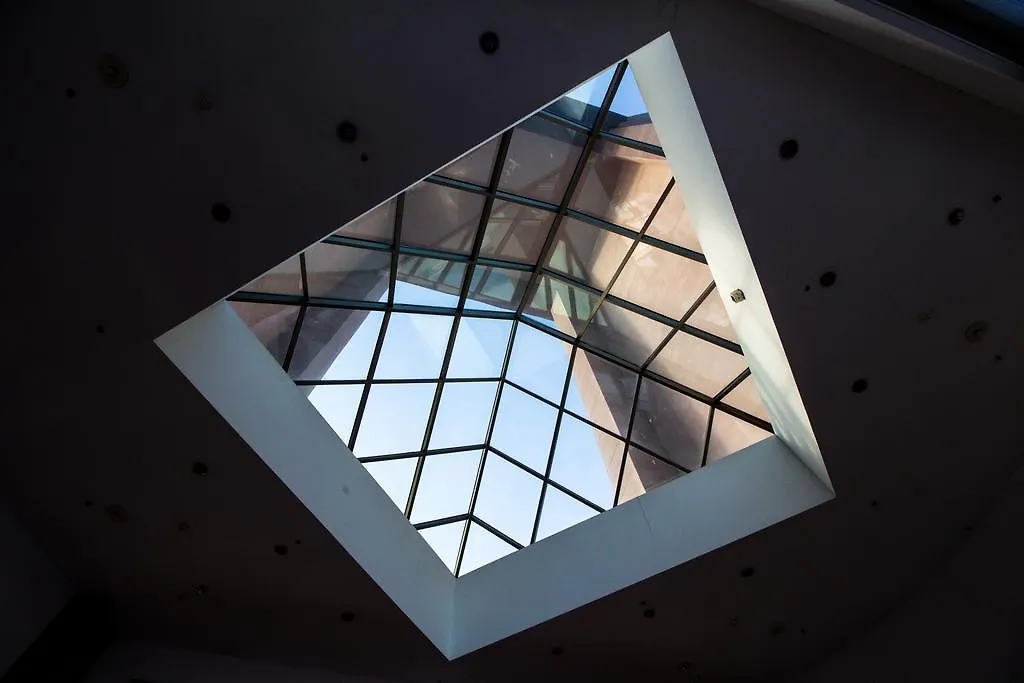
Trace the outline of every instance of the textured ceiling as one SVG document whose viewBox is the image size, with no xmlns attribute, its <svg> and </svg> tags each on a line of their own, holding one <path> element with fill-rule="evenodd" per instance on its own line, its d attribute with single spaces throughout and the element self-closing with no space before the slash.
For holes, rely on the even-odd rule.
<svg viewBox="0 0 1024 683">
<path fill-rule="evenodd" d="M 12 444 L 0 463 L 1 485 L 40 542 L 81 589 L 112 597 L 126 631 L 224 653 L 258 656 L 410 681 L 536 679 L 679 680 L 681 663 L 705 680 L 774 678 L 821 658 L 892 608 L 959 544 L 1020 460 L 1019 382 L 1024 378 L 1024 328 L 1011 286 L 1024 253 L 1020 222 L 1024 191 L 1024 136 L 1020 118 L 930 78 L 760 8 L 711 1 L 684 3 L 416 3 L 353 5 L 179 2 L 162 8 L 131 2 L 6 4 L 0 11 L 6 107 L 0 134 L 8 173 L 3 196 L 8 334 L 3 338 Z M 152 338 L 671 28 L 837 493 L 836 501 L 455 662 L 448 664 L 160 353 Z M 127 85 L 104 86 L 96 67 L 104 53 L 117 54 L 131 70 Z M 497 55 L 482 55 L 476 37 L 487 28 L 502 36 Z M 342 118 L 359 123 L 356 143 L 339 143 L 334 128 Z M 978 319 L 990 324 L 981 341 L 968 342 L 963 331 Z M 214 222 L 209 210 L 216 201 L 232 207 L 230 222 Z M 779 142 L 799 139 L 797 158 L 780 160 Z M 824 271 L 838 273 L 831 288 L 818 284 Z M 191 473 L 196 459 L 209 465 L 206 477 Z M 849 391 L 857 378 L 868 379 L 867 392 Z"/>
</svg>

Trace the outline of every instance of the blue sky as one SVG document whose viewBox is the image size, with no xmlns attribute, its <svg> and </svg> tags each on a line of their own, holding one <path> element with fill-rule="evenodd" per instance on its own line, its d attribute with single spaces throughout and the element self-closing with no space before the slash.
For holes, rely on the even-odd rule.
<svg viewBox="0 0 1024 683">
<path fill-rule="evenodd" d="M 640 93 L 631 69 L 627 68 L 622 80 L 611 105 L 611 110 L 626 117 L 647 112 L 647 108 Z M 600 105 L 609 86 L 615 67 L 611 67 L 599 75 L 569 92 L 566 97 L 596 106 Z"/>
<path fill-rule="evenodd" d="M 436 384 L 373 385 L 354 449 L 357 457 L 419 451 Z M 374 377 L 397 379 L 432 379 L 438 377 L 454 317 L 393 312 Z M 529 544 L 542 482 L 493 454 L 487 459 L 475 514 L 522 544 Z M 537 471 L 545 470 L 557 410 L 506 384 L 498 410 L 492 444 Z M 563 485 L 601 505 L 611 506 L 615 483 L 608 474 L 593 428 L 568 416 L 563 419 L 551 475 Z M 412 514 L 413 523 L 466 513 L 481 454 L 479 450 L 427 457 Z M 475 445 L 484 441 L 498 382 L 446 383 L 429 447 L 438 448 Z M 568 366 L 570 346 L 527 325 L 519 325 L 508 372 L 509 379 L 558 403 Z M 449 371 L 449 377 L 498 377 L 513 321 L 463 317 L 458 332 Z M 371 311 L 327 371 L 323 379 L 365 379 L 384 314 Z M 343 439 L 348 439 L 363 386 L 317 386 L 309 392 L 309 400 Z M 539 533 L 539 539 L 593 516 L 594 511 L 553 488 L 548 488 Z M 405 506 L 416 459 L 370 463 L 366 468 L 400 508 Z M 463 573 L 505 555 L 513 549 L 482 528 L 473 528 L 467 545 Z M 453 306 L 457 299 L 449 294 L 398 281 L 395 297 L 407 303 Z M 453 562 L 463 526 L 453 525 L 428 530 L 423 536 L 449 565 Z M 581 412 L 584 406 L 575 381 L 571 381 L 566 403 Z"/>
</svg>

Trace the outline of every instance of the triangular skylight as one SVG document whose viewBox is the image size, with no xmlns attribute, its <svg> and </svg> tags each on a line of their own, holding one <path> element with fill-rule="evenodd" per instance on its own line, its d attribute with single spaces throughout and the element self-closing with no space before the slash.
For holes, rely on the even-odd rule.
<svg viewBox="0 0 1024 683">
<path fill-rule="evenodd" d="M 232 306 L 455 575 L 464 574 L 771 435 L 771 427 L 700 248 L 633 75 L 625 61 L 241 289 L 231 300 Z"/>
</svg>

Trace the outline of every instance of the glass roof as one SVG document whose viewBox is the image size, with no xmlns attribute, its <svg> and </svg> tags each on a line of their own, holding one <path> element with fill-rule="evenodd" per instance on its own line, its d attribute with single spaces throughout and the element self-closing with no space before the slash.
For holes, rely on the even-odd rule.
<svg viewBox="0 0 1024 683">
<path fill-rule="evenodd" d="M 576 524 L 769 436 L 772 429 L 697 241 L 634 78 L 625 62 L 604 72 L 551 105 L 250 283 L 229 299 L 238 314 L 454 574 L 461 575 Z"/>
</svg>

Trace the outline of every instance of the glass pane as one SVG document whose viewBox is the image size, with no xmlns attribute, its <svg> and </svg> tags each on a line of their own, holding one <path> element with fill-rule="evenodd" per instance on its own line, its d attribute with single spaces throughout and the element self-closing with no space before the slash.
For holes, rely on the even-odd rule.
<svg viewBox="0 0 1024 683">
<path fill-rule="evenodd" d="M 724 398 L 724 403 L 766 421 L 770 421 L 767 410 L 752 377 L 747 377 Z"/>
<path fill-rule="evenodd" d="M 407 190 L 401 228 L 401 243 L 407 245 L 469 253 L 479 226 L 485 198 L 481 195 L 424 181 Z"/>
<path fill-rule="evenodd" d="M 491 441 L 494 447 L 530 468 L 542 473 L 546 470 L 557 412 L 555 408 L 541 402 L 506 384 L 503 388 Z"/>
<path fill-rule="evenodd" d="M 466 522 L 459 522 L 422 530 L 419 532 L 452 573 L 454 573 L 457 556 Z"/>
<path fill-rule="evenodd" d="M 431 379 L 439 377 L 454 319 L 446 315 L 392 313 L 374 376 L 375 379 Z"/>
<path fill-rule="evenodd" d="M 691 307 L 712 282 L 712 276 L 708 267 L 701 263 L 640 242 L 631 255 L 611 290 L 611 294 L 674 319 L 680 319 Z"/>
<path fill-rule="evenodd" d="M 431 449 L 476 445 L 485 443 L 497 388 L 497 382 L 445 383 L 429 444 Z"/>
<path fill-rule="evenodd" d="M 738 343 L 738 339 L 728 317 L 720 291 L 713 291 L 697 309 L 687 322 L 689 324 L 728 340 Z"/>
<path fill-rule="evenodd" d="M 677 184 L 672 189 L 651 223 L 646 234 L 670 243 L 700 252 L 701 248 L 692 224 L 691 216 L 686 207 L 680 188 Z"/>
<path fill-rule="evenodd" d="M 336 235 L 361 238 L 389 243 L 393 243 L 395 215 L 397 200 L 393 198 L 360 217 L 352 221 L 335 232 Z"/>
<path fill-rule="evenodd" d="M 600 312 L 604 317 L 598 316 L 587 329 L 583 337 L 585 341 L 626 361 L 639 365 L 645 362 L 650 355 L 665 338 L 672 329 L 668 326 L 647 317 L 621 307 L 606 300 L 601 306 Z"/>
<path fill-rule="evenodd" d="M 494 138 L 466 154 L 437 172 L 439 175 L 485 186 L 489 183 L 496 155 L 500 142 L 500 136 Z"/>
<path fill-rule="evenodd" d="M 630 446 L 618 502 L 618 504 L 624 503 L 684 474 L 682 470 L 678 469 L 667 463 L 646 453 L 640 449 Z"/>
<path fill-rule="evenodd" d="M 658 354 L 649 366 L 652 371 L 705 394 L 712 398 L 742 372 L 747 365 L 743 356 L 680 331 L 674 334 L 668 343 Z"/>
<path fill-rule="evenodd" d="M 624 259 L 633 241 L 629 238 L 572 218 L 566 218 L 560 223 L 553 247 L 545 265 L 552 270 L 563 273 L 601 290 L 607 289 L 612 277 Z"/>
<path fill-rule="evenodd" d="M 264 304 L 244 302 L 229 302 L 233 309 L 279 364 L 283 365 L 300 307 L 272 304 Z"/>
<path fill-rule="evenodd" d="M 365 467 L 385 492 L 400 510 L 404 512 L 417 461 L 416 457 L 404 458 L 406 459 L 368 463 L 364 463 Z"/>
<path fill-rule="evenodd" d="M 612 66 L 593 78 L 577 87 L 546 108 L 546 110 L 572 120 L 578 121 L 592 127 L 596 119 L 597 115 L 611 82 L 616 67 Z"/>
<path fill-rule="evenodd" d="M 355 385 L 337 385 L 313 387 L 308 395 L 309 401 L 345 444 L 349 442 L 354 421 L 364 388 L 363 384 Z"/>
<path fill-rule="evenodd" d="M 584 349 L 578 349 L 573 364 L 573 377 L 567 397 L 566 408 L 583 417 L 620 435 L 625 437 L 639 375 L 632 371 L 610 362 Z"/>
<path fill-rule="evenodd" d="M 539 257 L 554 217 L 551 212 L 511 202 L 495 199 L 481 247 L 480 256 L 535 264 Z"/>
<path fill-rule="evenodd" d="M 303 294 L 301 274 L 301 266 L 299 256 L 294 256 L 246 285 L 240 291 L 278 294 L 299 295 Z"/>
<path fill-rule="evenodd" d="M 709 463 L 723 458 L 771 436 L 772 434 L 720 410 L 716 410 L 712 422 L 711 436 L 709 444 L 707 463 Z"/>
<path fill-rule="evenodd" d="M 457 453 L 431 455 L 426 457 L 415 497 L 410 522 L 416 523 L 436 520 L 469 512 L 470 500 L 482 452 L 477 450 Z"/>
<path fill-rule="evenodd" d="M 536 321 L 573 337 L 578 335 L 599 303 L 599 296 L 587 290 L 549 276 L 544 275 L 539 278 L 538 283 L 528 306 L 524 308 L 524 314 Z M 599 313 L 595 320 L 602 318 Z"/>
<path fill-rule="evenodd" d="M 376 345 L 383 316 L 383 312 L 313 307 L 308 307 L 304 317 L 289 369 L 290 376 L 296 379 L 309 380 L 332 380 L 365 379 L 368 374 L 369 365 Z"/>
<path fill-rule="evenodd" d="M 672 462 L 691 470 L 700 467 L 708 421 L 709 406 L 693 399 L 668 387 L 645 378 L 641 380 L 641 389 L 632 434 L 633 441 L 661 455 Z"/>
<path fill-rule="evenodd" d="M 586 135 L 535 116 L 519 124 L 514 130 L 498 189 L 558 205 L 562 199 L 586 140 Z"/>
<path fill-rule="evenodd" d="M 513 311 L 517 309 L 526 291 L 532 274 L 528 271 L 492 267 L 477 264 L 474 269 L 465 308 L 471 310 Z"/>
<path fill-rule="evenodd" d="M 447 376 L 453 378 L 467 378 L 472 377 L 487 378 L 500 376 L 512 325 L 512 320 L 505 320 L 463 317 L 460 321 Z"/>
<path fill-rule="evenodd" d="M 572 346 L 561 340 L 521 323 L 517 328 L 506 378 L 557 404 L 561 402 L 561 398 L 568 370 Z"/>
<path fill-rule="evenodd" d="M 420 451 L 427 420 L 433 401 L 436 385 L 432 383 L 372 385 L 357 436 L 354 451 L 358 457 Z"/>
<path fill-rule="evenodd" d="M 605 140 L 597 140 L 587 162 L 571 205 L 572 209 L 639 231 L 650 215 L 673 175 L 665 158 L 644 152 Z"/>
<path fill-rule="evenodd" d="M 514 547 L 506 543 L 475 523 L 471 522 L 462 564 L 459 575 L 464 575 L 510 554 L 515 551 Z"/>
<path fill-rule="evenodd" d="M 369 301 L 378 301 L 387 294 L 389 280 L 391 256 L 388 252 L 356 248 L 322 243 L 318 243 L 307 250 L 305 255 L 309 296 Z"/>
<path fill-rule="evenodd" d="M 453 308 L 457 307 L 466 270 L 466 263 L 404 254 L 399 256 L 398 271 L 394 299 L 395 303 Z"/>
<path fill-rule="evenodd" d="M 545 498 L 538 529 L 537 541 L 545 538 L 584 521 L 598 514 L 597 511 L 554 488 L 549 486 L 545 493 Z"/>
<path fill-rule="evenodd" d="M 625 447 L 625 443 L 569 415 L 563 414 L 558 434 L 551 474 L 553 480 L 593 503 L 606 509 L 612 507 L 619 470 Z"/>
<path fill-rule="evenodd" d="M 542 483 L 540 479 L 526 472 L 492 453 L 487 458 L 477 499 L 474 514 L 506 535 L 524 545 L 529 544 L 537 511 Z"/>
<path fill-rule="evenodd" d="M 605 121 L 605 130 L 622 136 L 660 146 L 659 140 L 653 125 L 646 105 L 641 95 L 633 73 L 631 67 L 627 67 L 613 99 L 608 116 Z"/>
</svg>

